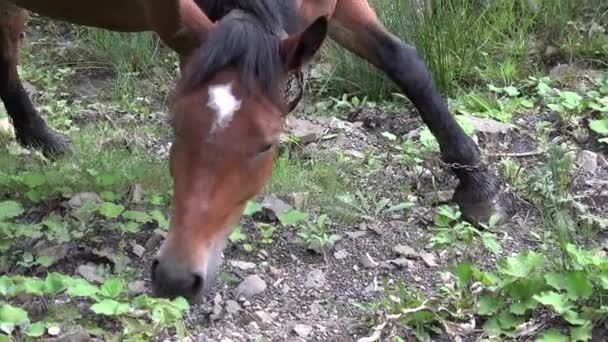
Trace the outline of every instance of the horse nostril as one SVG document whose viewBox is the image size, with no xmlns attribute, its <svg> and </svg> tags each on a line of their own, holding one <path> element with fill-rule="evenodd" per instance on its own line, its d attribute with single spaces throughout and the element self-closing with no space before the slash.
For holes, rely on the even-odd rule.
<svg viewBox="0 0 608 342">
<path fill-rule="evenodd" d="M 203 283 L 203 278 L 201 275 L 195 274 L 193 276 L 192 292 L 197 293 L 202 289 L 204 282 Z"/>
<path fill-rule="evenodd" d="M 151 278 L 154 282 L 154 280 L 156 276 L 156 271 L 158 267 L 159 263 L 158 259 L 154 259 L 152 262 L 151 267 Z"/>
</svg>

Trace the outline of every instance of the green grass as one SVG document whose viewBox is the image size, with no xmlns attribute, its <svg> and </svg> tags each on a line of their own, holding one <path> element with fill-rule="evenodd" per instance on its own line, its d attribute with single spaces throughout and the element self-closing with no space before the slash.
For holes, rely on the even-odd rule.
<svg viewBox="0 0 608 342">
<path fill-rule="evenodd" d="M 388 30 L 416 48 L 424 59 L 440 89 L 444 92 L 451 93 L 460 88 L 473 86 L 479 81 L 508 85 L 517 79 L 534 73 L 543 67 L 544 48 L 548 45 L 557 46 L 561 59 L 582 58 L 600 62 L 608 57 L 608 38 L 602 33 L 590 38 L 581 32 L 589 28 L 592 21 L 605 25 L 608 20 L 606 16 L 607 5 L 600 0 L 593 0 L 588 2 L 564 0 L 546 1 L 536 1 L 536 7 L 527 6 L 527 1 L 516 0 L 488 1 L 465 0 L 409 1 L 372 0 L 371 3 Z M 339 94 L 344 93 L 371 94 L 375 98 L 389 98 L 397 89 L 389 79 L 365 62 L 334 44 L 330 44 L 325 52 L 328 64 L 333 66 L 333 70 L 327 75 L 330 91 Z M 529 49 L 537 43 L 540 50 L 530 56 Z M 420 7 L 419 3 L 427 3 L 425 8 Z"/>
</svg>

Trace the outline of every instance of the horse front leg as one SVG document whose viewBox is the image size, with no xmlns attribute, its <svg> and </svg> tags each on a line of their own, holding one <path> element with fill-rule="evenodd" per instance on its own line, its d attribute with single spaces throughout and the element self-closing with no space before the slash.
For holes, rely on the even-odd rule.
<svg viewBox="0 0 608 342">
<path fill-rule="evenodd" d="M 499 214 L 500 222 L 504 222 L 508 217 L 507 213 L 497 201 L 499 190 L 499 178 L 481 161 L 480 152 L 476 144 L 462 129 L 451 114 L 436 87 L 425 64 L 418 54 L 415 48 L 405 43 L 385 29 L 368 3 L 363 0 L 339 0 L 330 23 L 330 36 L 339 44 L 382 70 L 396 83 L 415 106 L 421 117 L 439 143 L 443 162 L 447 163 L 459 180 L 453 199 L 460 206 L 464 217 L 473 222 L 486 222 L 493 214 Z"/>
<path fill-rule="evenodd" d="M 12 121 L 17 139 L 20 144 L 26 147 L 40 148 L 47 157 L 61 155 L 69 150 L 69 139 L 49 128 L 44 120 L 39 114 L 33 105 L 19 78 L 17 67 L 20 43 L 20 36 L 23 30 L 27 17 L 27 11 L 6 2 L 0 1 L 0 96 Z"/>
</svg>

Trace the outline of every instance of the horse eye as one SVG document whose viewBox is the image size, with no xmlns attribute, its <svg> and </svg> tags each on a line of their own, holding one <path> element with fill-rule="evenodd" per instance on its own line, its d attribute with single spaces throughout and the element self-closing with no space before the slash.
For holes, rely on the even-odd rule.
<svg viewBox="0 0 608 342">
<path fill-rule="evenodd" d="M 265 145 L 262 149 L 260 149 L 258 153 L 261 154 L 266 152 L 270 150 L 273 146 L 273 144 L 267 144 L 269 145 Z"/>
</svg>

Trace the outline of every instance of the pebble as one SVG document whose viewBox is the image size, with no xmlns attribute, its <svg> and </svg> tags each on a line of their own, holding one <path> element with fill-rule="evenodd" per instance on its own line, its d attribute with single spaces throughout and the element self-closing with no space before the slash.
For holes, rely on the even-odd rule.
<svg viewBox="0 0 608 342">
<path fill-rule="evenodd" d="M 307 288 L 314 288 L 318 289 L 322 288 L 326 281 L 325 274 L 322 270 L 318 269 L 315 269 L 307 274 L 306 280 L 304 286 Z"/>
<path fill-rule="evenodd" d="M 393 247 L 393 251 L 398 255 L 403 256 L 407 258 L 417 258 L 419 255 L 419 253 L 415 251 L 412 247 L 405 245 L 398 245 Z"/>
<path fill-rule="evenodd" d="M 347 251 L 343 249 L 335 252 L 334 255 L 335 259 L 340 260 L 347 258 L 349 255 L 348 251 Z"/>
<path fill-rule="evenodd" d="M 251 262 L 240 261 L 236 260 L 230 260 L 229 263 L 232 266 L 241 270 L 246 271 L 254 269 L 256 266 L 256 264 Z"/>
<path fill-rule="evenodd" d="M 97 274 L 95 265 L 91 264 L 85 264 L 77 267 L 76 272 L 86 280 L 91 283 L 101 283 L 105 280 L 104 279 L 103 277 Z"/>
<path fill-rule="evenodd" d="M 369 253 L 365 253 L 360 259 L 361 262 L 364 267 L 369 268 L 375 268 L 379 266 L 379 263 L 374 260 L 373 259 Z"/>
<path fill-rule="evenodd" d="M 234 291 L 235 296 L 238 297 L 242 296 L 247 297 L 251 297 L 259 294 L 265 291 L 267 287 L 266 282 L 258 275 L 252 275 L 245 278 L 237 287 Z"/>
<path fill-rule="evenodd" d="M 228 314 L 235 315 L 240 311 L 242 310 L 242 309 L 238 303 L 234 300 L 227 300 L 226 303 L 226 311 Z"/>
<path fill-rule="evenodd" d="M 427 266 L 431 267 L 435 267 L 437 266 L 436 259 L 435 255 L 431 253 L 422 253 L 421 256 L 422 259 Z"/>
<path fill-rule="evenodd" d="M 307 338 L 312 332 L 313 331 L 313 327 L 303 324 L 296 324 L 293 329 L 296 334 L 301 337 L 303 338 Z"/>
</svg>

